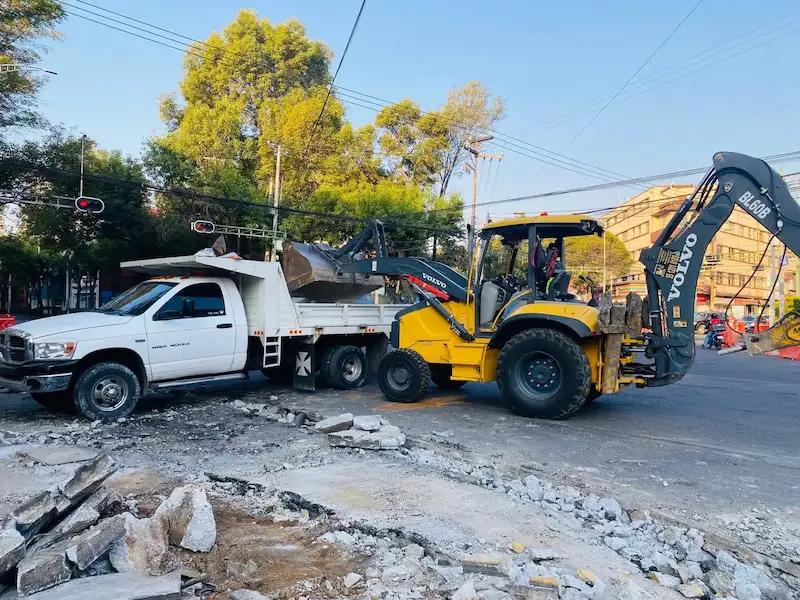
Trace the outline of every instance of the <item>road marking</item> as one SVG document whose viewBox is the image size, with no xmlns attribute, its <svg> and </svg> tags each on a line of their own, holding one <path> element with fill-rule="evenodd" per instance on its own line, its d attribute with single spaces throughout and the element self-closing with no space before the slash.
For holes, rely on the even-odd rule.
<svg viewBox="0 0 800 600">
<path fill-rule="evenodd" d="M 389 403 L 380 405 L 375 408 L 376 411 L 397 412 L 430 408 L 437 408 L 447 406 L 465 404 L 464 395 L 452 395 L 448 396 L 433 397 L 416 403 Z"/>
</svg>

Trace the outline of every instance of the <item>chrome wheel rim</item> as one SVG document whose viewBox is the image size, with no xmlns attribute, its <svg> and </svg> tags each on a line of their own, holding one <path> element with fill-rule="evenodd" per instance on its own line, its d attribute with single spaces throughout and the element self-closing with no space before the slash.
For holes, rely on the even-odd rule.
<svg viewBox="0 0 800 600">
<path fill-rule="evenodd" d="M 125 404 L 129 396 L 129 388 L 127 382 L 119 376 L 110 375 L 102 378 L 94 384 L 92 392 L 92 402 L 97 409 L 103 412 L 112 412 L 118 409 Z"/>
<path fill-rule="evenodd" d="M 355 356 L 350 356 L 343 361 L 342 374 L 343 378 L 348 382 L 352 382 L 356 381 L 360 378 L 363 371 L 363 365 L 361 360 Z"/>
</svg>

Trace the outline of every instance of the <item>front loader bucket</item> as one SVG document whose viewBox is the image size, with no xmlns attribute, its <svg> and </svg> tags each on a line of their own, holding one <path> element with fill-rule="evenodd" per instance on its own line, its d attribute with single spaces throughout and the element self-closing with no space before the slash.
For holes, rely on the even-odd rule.
<svg viewBox="0 0 800 600">
<path fill-rule="evenodd" d="M 382 277 L 365 274 L 349 273 L 342 274 L 337 271 L 341 265 L 352 261 L 348 258 L 338 260 L 331 257 L 334 250 L 325 244 L 316 245 L 292 241 L 288 241 L 283 244 L 282 266 L 289 290 L 292 296 L 301 297 L 314 302 L 351 302 L 383 286 L 384 282 Z M 352 260 L 364 259 L 363 255 L 355 255 Z"/>
</svg>

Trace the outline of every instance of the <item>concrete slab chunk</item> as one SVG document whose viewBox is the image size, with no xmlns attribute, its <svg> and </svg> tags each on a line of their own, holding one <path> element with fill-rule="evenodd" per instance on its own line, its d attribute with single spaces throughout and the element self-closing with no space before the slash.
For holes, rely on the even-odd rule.
<svg viewBox="0 0 800 600">
<path fill-rule="evenodd" d="M 389 450 L 398 449 L 406 444 L 406 438 L 403 433 L 390 431 L 390 432 L 379 431 L 373 432 L 369 432 L 361 430 L 351 429 L 351 430 L 336 432 L 328 434 L 328 440 L 330 445 L 336 447 L 350 447 L 374 450 Z"/>
<path fill-rule="evenodd" d="M 90 507 L 99 513 L 102 513 L 108 506 L 116 501 L 121 501 L 122 500 L 118 493 L 105 487 L 100 487 L 84 501 L 83 506 L 88 506 Z"/>
<path fill-rule="evenodd" d="M 315 431 L 322 433 L 330 433 L 348 430 L 353 424 L 353 417 L 352 413 L 345 413 L 340 415 L 328 418 L 318 422 L 315 426 Z"/>
<path fill-rule="evenodd" d="M 242 589 L 231 592 L 228 596 L 230 600 L 269 600 L 269 597 L 262 594 L 258 592 L 246 589 Z"/>
<path fill-rule="evenodd" d="M 138 519 L 129 513 L 122 514 L 125 520 L 125 534 L 112 547 L 109 554 L 110 562 L 118 572 L 147 571 L 157 568 L 167 551 L 167 533 L 166 528 L 162 520 L 156 518 L 148 519 Z"/>
<path fill-rule="evenodd" d="M 86 578 L 76 579 L 57 587 L 29 596 L 27 600 L 180 600 L 181 595 L 180 588 L 181 581 L 180 572 L 176 571 L 167 575 L 156 577 L 141 572 L 119 573 Z"/>
<path fill-rule="evenodd" d="M 125 515 L 118 515 L 102 521 L 76 538 L 69 540 L 66 552 L 67 558 L 81 570 L 85 569 L 108 551 L 125 534 Z"/>
<path fill-rule="evenodd" d="M 365 431 L 378 431 L 381 427 L 381 420 L 379 416 L 375 415 L 361 415 L 353 417 L 352 426 L 353 428 Z"/>
<path fill-rule="evenodd" d="M 161 519 L 164 523 L 168 533 L 170 543 L 197 552 L 209 552 L 216 542 L 216 525 L 212 508 L 207 498 L 205 490 L 196 484 L 191 484 L 182 487 L 176 488 L 169 497 L 157 508 L 154 518 Z"/>
<path fill-rule="evenodd" d="M 55 519 L 57 515 L 57 509 L 53 494 L 49 491 L 45 491 L 33 497 L 15 509 L 11 516 L 16 520 L 16 529 L 28 539 L 37 533 Z"/>
<path fill-rule="evenodd" d="M 103 481 L 116 471 L 118 467 L 116 461 L 107 454 L 101 454 L 94 459 L 78 468 L 69 479 L 62 484 L 60 488 L 64 496 L 74 504 L 87 497 L 99 488 Z"/>
<path fill-rule="evenodd" d="M 0 529 L 0 575 L 5 573 L 17 565 L 17 563 L 25 556 L 25 538 L 14 528 Z"/>
<path fill-rule="evenodd" d="M 37 539 L 31 547 L 34 550 L 45 548 L 53 545 L 58 542 L 80 533 L 98 522 L 100 518 L 99 513 L 91 507 L 83 504 L 74 511 L 48 533 Z"/>
<path fill-rule="evenodd" d="M 45 446 L 36 446 L 25 449 L 23 453 L 27 456 L 40 463 L 50 466 L 72 463 L 76 463 L 88 461 L 97 457 L 98 451 L 93 449 L 74 446 L 59 446 L 47 445 Z"/>
<path fill-rule="evenodd" d="M 27 556 L 19 562 L 17 576 L 17 589 L 20 595 L 31 594 L 57 586 L 70 580 L 72 571 L 65 554 L 67 543 L 63 543 L 34 553 Z"/>
</svg>

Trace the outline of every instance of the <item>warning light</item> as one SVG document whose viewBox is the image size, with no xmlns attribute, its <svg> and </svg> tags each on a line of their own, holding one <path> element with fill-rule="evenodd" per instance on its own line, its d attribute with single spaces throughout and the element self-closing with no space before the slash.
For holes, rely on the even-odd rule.
<svg viewBox="0 0 800 600">
<path fill-rule="evenodd" d="M 545 211 L 541 212 L 540 211 L 540 216 L 548 216 L 548 213 Z"/>
<path fill-rule="evenodd" d="M 75 199 L 75 207 L 78 211 L 96 214 L 103 212 L 105 208 L 105 204 L 100 198 L 81 196 Z"/>
<path fill-rule="evenodd" d="M 212 222 L 204 220 L 198 220 L 191 223 L 192 230 L 198 233 L 211 234 L 215 233 L 215 224 Z"/>
</svg>

